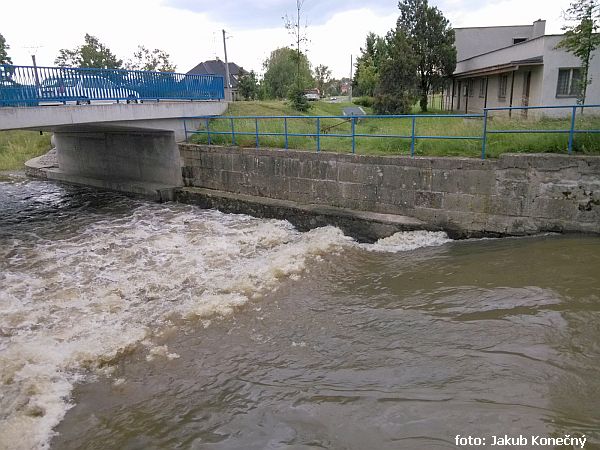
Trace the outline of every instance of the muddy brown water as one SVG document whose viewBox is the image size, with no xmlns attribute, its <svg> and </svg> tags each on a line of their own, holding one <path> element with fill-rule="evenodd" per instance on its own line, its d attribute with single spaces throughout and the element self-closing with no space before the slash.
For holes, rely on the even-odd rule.
<svg viewBox="0 0 600 450">
<path fill-rule="evenodd" d="M 101 449 L 399 449 L 456 448 L 456 435 L 488 438 L 523 435 L 531 441 L 531 437 L 586 436 L 585 449 L 600 446 L 600 238 L 581 236 L 547 236 L 519 239 L 452 241 L 437 233 L 403 233 L 373 245 L 357 244 L 332 227 L 300 234 L 285 222 L 222 214 L 177 204 L 159 205 L 114 194 L 15 178 L 0 180 L 0 407 L 0 448 Z"/>
</svg>

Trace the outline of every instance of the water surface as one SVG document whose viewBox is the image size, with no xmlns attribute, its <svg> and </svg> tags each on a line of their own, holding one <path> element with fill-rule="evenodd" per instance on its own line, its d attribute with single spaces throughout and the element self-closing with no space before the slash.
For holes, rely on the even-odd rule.
<svg viewBox="0 0 600 450">
<path fill-rule="evenodd" d="M 212 449 L 276 449 L 455 448 L 455 435 L 489 436 L 502 434 L 555 436 L 586 434 L 589 448 L 600 443 L 600 240 L 596 238 L 548 236 L 535 238 L 451 242 L 443 234 L 403 233 L 373 245 L 359 245 L 331 226 L 301 234 L 286 222 L 222 214 L 185 205 L 151 203 L 114 194 L 11 178 L 0 186 L 0 448 L 109 449 L 201 448 Z"/>
</svg>

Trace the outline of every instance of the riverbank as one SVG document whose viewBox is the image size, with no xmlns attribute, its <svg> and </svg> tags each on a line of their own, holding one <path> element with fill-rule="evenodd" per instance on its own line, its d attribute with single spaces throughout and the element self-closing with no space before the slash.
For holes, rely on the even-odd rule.
<svg viewBox="0 0 600 450">
<path fill-rule="evenodd" d="M 491 236 L 529 235 L 544 232 L 569 232 L 600 233 L 600 157 L 586 156 L 506 154 L 495 160 L 460 158 L 350 155 L 324 152 L 318 153 L 277 149 L 247 149 L 232 147 L 180 144 L 183 163 L 184 186 L 294 202 L 303 205 L 318 205 L 384 214 L 404 215 L 423 221 L 431 228 L 444 230 L 456 238 Z M 246 208 L 251 215 L 252 208 Z"/>
<path fill-rule="evenodd" d="M 22 170 L 26 161 L 44 154 L 50 149 L 51 145 L 50 140 L 52 136 L 48 133 L 41 135 L 35 131 L 2 131 L 0 134 L 0 171 L 18 170 Z"/>
<path fill-rule="evenodd" d="M 306 113 L 299 113 L 281 101 L 255 101 L 251 102 L 235 102 L 230 104 L 224 116 L 301 116 L 287 121 L 287 132 L 296 135 L 288 138 L 289 148 L 316 151 L 316 138 L 301 135 L 316 133 L 317 122 L 314 116 L 342 116 L 344 108 L 358 106 L 348 102 L 343 103 L 313 102 L 311 110 Z M 356 153 L 367 155 L 409 155 L 411 143 L 411 119 L 372 119 L 367 116 L 363 116 L 356 122 L 355 133 L 360 136 L 356 140 Z M 514 133 L 510 134 L 489 134 L 487 142 L 486 157 L 497 158 L 504 153 L 548 153 L 567 154 L 568 133 Z M 445 117 L 449 112 L 432 110 L 427 114 L 436 114 L 438 117 L 418 117 L 418 111 L 414 110 L 417 115 L 415 134 L 422 136 L 460 136 L 481 137 L 483 125 L 482 118 L 455 118 Z M 452 156 L 478 158 L 481 154 L 481 140 L 449 139 L 416 139 L 414 153 L 418 156 Z M 509 119 L 500 113 L 489 112 L 488 131 L 509 130 L 569 130 L 570 118 L 524 117 L 519 113 Z M 322 118 L 319 123 L 321 134 L 319 145 L 323 151 L 350 153 L 352 148 L 352 138 L 331 137 L 334 134 L 350 135 L 352 131 L 350 121 L 338 118 L 332 119 Z M 236 135 L 236 144 L 245 147 L 256 147 L 256 124 L 253 118 L 234 120 L 235 133 L 247 133 Z M 574 143 L 575 155 L 600 155 L 600 134 L 577 133 Z M 210 123 L 210 130 L 218 134 L 210 134 L 211 144 L 231 145 L 231 124 L 229 120 L 212 119 Z M 259 120 L 259 132 L 284 134 L 284 123 L 282 119 L 265 119 Z M 576 129 L 600 129 L 600 116 L 590 114 L 576 117 Z M 281 136 L 259 136 L 260 147 L 281 148 L 285 147 L 285 138 Z M 209 139 L 205 133 L 191 136 L 192 143 L 207 144 Z M 392 138 L 372 137 L 380 135 L 398 135 L 406 138 Z M 370 108 L 362 107 L 368 115 L 373 112 Z M 201 124 L 200 130 L 206 131 L 206 124 Z"/>
</svg>

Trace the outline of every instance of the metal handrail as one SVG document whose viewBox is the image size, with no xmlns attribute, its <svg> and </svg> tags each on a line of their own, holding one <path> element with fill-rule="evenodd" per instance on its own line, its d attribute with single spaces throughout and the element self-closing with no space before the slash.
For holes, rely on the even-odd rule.
<svg viewBox="0 0 600 450">
<path fill-rule="evenodd" d="M 171 72 L 160 72 L 112 69 L 0 65 L 0 106 L 35 106 L 46 103 L 89 102 L 96 100 L 135 100 L 224 100 L 224 84 L 223 77 L 219 75 L 190 75 Z"/>
<path fill-rule="evenodd" d="M 356 138 L 390 138 L 411 139 L 410 154 L 414 158 L 416 139 L 461 140 L 482 140 L 481 158 L 486 159 L 487 140 L 489 134 L 534 133 L 569 133 L 568 153 L 572 154 L 574 136 L 579 133 L 600 133 L 600 130 L 575 130 L 575 116 L 577 108 L 600 108 L 600 105 L 571 105 L 567 106 L 498 107 L 497 107 L 484 108 L 482 114 L 427 114 L 393 115 L 343 116 L 338 115 L 326 116 L 303 116 L 299 115 L 289 116 L 276 115 L 264 116 L 203 116 L 183 118 L 185 135 L 187 142 L 190 135 L 198 134 L 207 135 L 209 146 L 211 142 L 211 135 L 231 135 L 232 145 L 236 145 L 236 136 L 255 136 L 256 149 L 260 147 L 259 136 L 280 136 L 285 138 L 284 148 L 289 149 L 289 137 L 311 137 L 316 139 L 316 151 L 321 152 L 321 137 L 346 138 L 352 138 L 352 153 L 356 153 Z M 492 111 L 543 109 L 560 109 L 568 108 L 572 109 L 570 129 L 566 130 L 490 130 L 487 125 Z M 469 119 L 482 119 L 482 135 L 472 136 L 422 135 L 417 133 L 417 122 L 418 118 L 446 118 Z M 355 132 L 357 121 L 366 119 L 411 119 L 411 133 L 406 135 L 390 134 L 368 134 Z M 323 119 L 340 119 L 351 120 L 351 132 L 331 134 L 322 132 L 320 124 Z M 315 133 L 293 133 L 288 131 L 288 120 L 308 119 L 316 121 Z M 259 120 L 269 120 L 284 120 L 284 132 L 259 132 Z M 237 131 L 234 126 L 234 120 L 253 120 L 255 127 L 254 131 Z M 229 120 L 231 130 L 225 131 L 210 130 L 210 120 Z M 203 120 L 207 130 L 188 130 L 187 120 Z"/>
</svg>

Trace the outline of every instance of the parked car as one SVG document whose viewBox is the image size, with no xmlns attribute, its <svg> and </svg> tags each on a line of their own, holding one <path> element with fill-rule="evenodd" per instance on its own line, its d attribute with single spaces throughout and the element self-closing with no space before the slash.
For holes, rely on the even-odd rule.
<svg viewBox="0 0 600 450">
<path fill-rule="evenodd" d="M 0 106 L 33 106 L 37 105 L 36 92 L 35 86 L 25 85 L 21 84 L 9 79 L 0 79 Z"/>
<path fill-rule="evenodd" d="M 41 84 L 39 91 L 40 101 L 44 102 L 51 101 L 57 101 L 61 102 L 74 101 L 78 104 L 100 101 L 100 102 L 124 100 L 128 103 L 133 102 L 137 103 L 139 99 L 139 94 L 135 91 L 119 86 L 107 79 L 95 76 L 89 76 L 78 78 L 49 78 L 44 80 Z"/>
<path fill-rule="evenodd" d="M 309 101 L 317 101 L 321 98 L 320 97 L 318 94 L 314 93 L 306 93 L 304 94 L 305 98 Z"/>
</svg>

